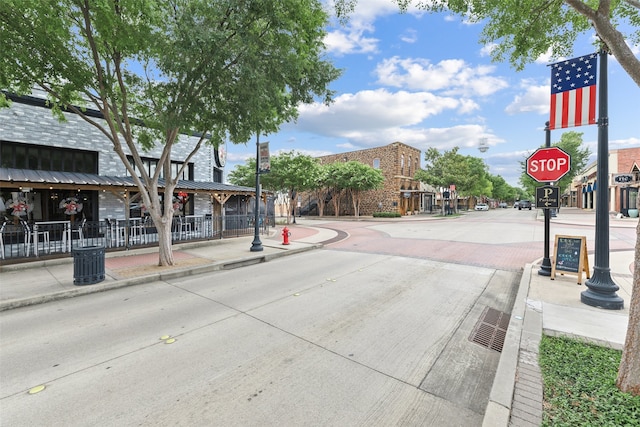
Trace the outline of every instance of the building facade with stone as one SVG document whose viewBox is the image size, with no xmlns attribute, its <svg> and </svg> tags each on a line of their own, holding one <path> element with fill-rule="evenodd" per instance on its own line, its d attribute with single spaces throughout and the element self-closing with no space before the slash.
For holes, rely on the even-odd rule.
<svg viewBox="0 0 640 427">
<path fill-rule="evenodd" d="M 420 169 L 421 151 L 401 142 L 394 142 L 385 146 L 324 156 L 318 158 L 322 165 L 337 162 L 357 161 L 370 166 L 381 171 L 384 179 L 382 188 L 368 191 L 362 198 L 360 209 L 360 215 L 372 215 L 376 212 L 396 212 L 402 215 L 414 214 L 431 210 L 435 195 L 425 189 L 425 185 L 414 179 L 415 173 Z M 340 215 L 353 215 L 353 208 L 350 200 L 342 199 Z M 334 215 L 332 203 L 328 203 L 325 208 L 325 215 Z"/>
</svg>

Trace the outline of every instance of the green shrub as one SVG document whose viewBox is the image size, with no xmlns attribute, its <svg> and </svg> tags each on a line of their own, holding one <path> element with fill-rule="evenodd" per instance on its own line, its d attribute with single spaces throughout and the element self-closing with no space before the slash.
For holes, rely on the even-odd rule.
<svg viewBox="0 0 640 427">
<path fill-rule="evenodd" d="M 543 378 L 543 426 L 640 426 L 640 397 L 620 392 L 615 383 L 621 358 L 621 351 L 567 338 L 543 336 L 540 344 L 539 363 Z"/>
<path fill-rule="evenodd" d="M 375 212 L 374 214 L 373 212 L 373 217 L 384 218 L 394 218 L 401 217 L 400 213 L 396 212 Z"/>
</svg>

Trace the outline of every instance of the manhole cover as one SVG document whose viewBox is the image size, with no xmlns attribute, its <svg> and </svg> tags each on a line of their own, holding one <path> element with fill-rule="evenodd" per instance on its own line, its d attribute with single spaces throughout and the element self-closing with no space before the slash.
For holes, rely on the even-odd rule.
<svg viewBox="0 0 640 427">
<path fill-rule="evenodd" d="M 510 315 L 492 308 L 486 307 L 470 336 L 469 340 L 490 349 L 501 352 L 503 347 L 510 318 Z"/>
</svg>

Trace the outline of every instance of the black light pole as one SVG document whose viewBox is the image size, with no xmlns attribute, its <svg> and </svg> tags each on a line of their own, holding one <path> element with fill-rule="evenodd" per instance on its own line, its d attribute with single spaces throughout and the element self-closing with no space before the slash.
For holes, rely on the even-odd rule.
<svg viewBox="0 0 640 427">
<path fill-rule="evenodd" d="M 609 259 L 609 214 L 608 209 L 609 205 L 608 188 L 608 130 L 607 69 L 607 50 L 603 48 L 599 54 L 600 58 L 599 99 L 598 139 L 597 167 L 596 216 L 594 275 L 584 283 L 589 288 L 581 293 L 581 302 L 588 305 L 609 309 L 623 309 L 624 300 L 615 293 L 619 288 L 613 281 L 610 274 Z"/>
<path fill-rule="evenodd" d="M 259 233 L 259 214 L 261 193 L 260 188 L 260 162 L 259 139 L 259 131 L 256 138 L 256 191 L 255 189 L 256 196 L 255 201 L 254 224 L 254 237 L 250 251 L 255 252 L 262 251 L 263 249 L 260 238 Z"/>
<path fill-rule="evenodd" d="M 551 276 L 552 267 L 551 265 L 549 248 L 550 244 L 550 209 L 546 208 L 543 209 L 544 213 L 544 255 L 540 269 L 538 270 L 538 274 L 544 276 Z M 545 124 L 545 147 L 550 149 L 551 145 L 551 140 L 550 123 L 548 120 Z"/>
<path fill-rule="evenodd" d="M 296 191 L 292 191 L 292 198 L 293 200 L 291 201 L 292 207 L 293 220 L 292 223 L 295 224 L 296 224 L 295 213 L 296 203 L 297 195 Z"/>
</svg>

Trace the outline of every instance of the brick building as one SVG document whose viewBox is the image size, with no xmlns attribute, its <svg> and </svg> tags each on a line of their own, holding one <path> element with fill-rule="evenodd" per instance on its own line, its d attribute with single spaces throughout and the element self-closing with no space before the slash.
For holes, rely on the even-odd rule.
<svg viewBox="0 0 640 427">
<path fill-rule="evenodd" d="M 435 196 L 434 192 L 429 192 L 423 184 L 413 178 L 416 171 L 420 169 L 421 151 L 401 142 L 394 142 L 385 146 L 324 156 L 318 158 L 321 163 L 326 164 L 341 161 L 357 161 L 382 171 L 384 178 L 383 188 L 376 190 L 372 190 L 363 198 L 360 208 L 360 215 L 371 215 L 375 212 L 397 212 L 402 215 L 413 214 L 424 211 L 430 211 L 434 201 Z M 350 200 L 343 200 L 340 215 L 353 215 L 353 208 Z M 325 215 L 334 215 L 333 207 L 330 202 L 325 209 Z"/>
<path fill-rule="evenodd" d="M 628 209 L 635 209 L 638 198 L 638 191 L 640 187 L 640 147 L 610 150 L 608 158 L 608 167 L 609 175 L 607 184 L 609 191 L 609 211 L 621 213 L 628 216 Z M 596 203 L 596 188 L 601 184 L 597 182 L 597 161 L 588 165 L 574 180 L 571 186 L 571 195 L 567 205 L 585 209 L 595 209 Z"/>
<path fill-rule="evenodd" d="M 612 173 L 610 186 L 613 191 L 613 211 L 620 212 L 625 215 L 628 215 L 628 209 L 637 209 L 638 193 L 640 186 L 640 147 L 635 148 L 621 149 L 609 151 L 609 162 L 610 173 Z"/>
</svg>

